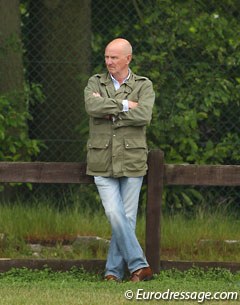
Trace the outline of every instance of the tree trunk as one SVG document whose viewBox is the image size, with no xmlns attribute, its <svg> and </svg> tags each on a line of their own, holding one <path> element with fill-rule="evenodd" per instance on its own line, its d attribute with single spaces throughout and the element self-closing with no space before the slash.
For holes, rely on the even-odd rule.
<svg viewBox="0 0 240 305">
<path fill-rule="evenodd" d="M 6 1 L 4 0 L 0 0 L 0 94 L 8 95 L 9 94 L 22 94 L 24 86 L 24 77 L 22 55 L 22 49 L 20 24 L 19 1 L 17 0 Z"/>
<path fill-rule="evenodd" d="M 36 138 L 45 140 L 47 150 L 42 153 L 39 159 L 45 161 L 79 161 L 83 155 L 83 144 L 85 147 L 85 141 L 82 141 L 81 136 L 75 131 L 76 127 L 86 116 L 83 106 L 83 91 L 90 69 L 91 27 L 90 19 L 91 7 L 91 0 L 71 0 L 67 1 L 61 0 L 42 0 L 38 1 L 32 0 L 30 3 L 30 30 L 29 43 L 30 79 L 35 82 L 43 84 L 43 92 L 46 98 L 45 102 L 40 105 L 35 105 L 32 111 L 34 119 L 32 130 L 32 136 Z"/>
<path fill-rule="evenodd" d="M 24 95 L 24 72 L 22 55 L 23 55 L 21 36 L 21 26 L 19 6 L 19 0 L 14 0 L 8 1 L 4 0 L 0 0 L 0 96 L 5 96 L 11 104 L 13 99 L 17 111 L 26 111 L 26 105 Z M 10 200 L 15 194 L 15 190 L 7 184 L 4 187 L 4 191 L 0 193 L 0 200 Z M 17 138 L 21 131 L 22 130 L 12 128 L 11 133 L 16 135 Z M 26 132 L 26 125 L 21 128 Z"/>
</svg>

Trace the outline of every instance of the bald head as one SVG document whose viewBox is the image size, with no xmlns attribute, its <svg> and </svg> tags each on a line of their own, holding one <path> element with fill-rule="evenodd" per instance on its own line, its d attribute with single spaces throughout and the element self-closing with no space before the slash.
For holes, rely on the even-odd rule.
<svg viewBox="0 0 240 305">
<path fill-rule="evenodd" d="M 129 70 L 129 65 L 131 61 L 132 57 L 132 47 L 130 43 L 125 39 L 119 38 L 112 40 L 106 47 L 105 50 L 105 60 L 106 66 L 110 74 L 121 83 L 122 80 L 128 76 Z"/>
<path fill-rule="evenodd" d="M 113 40 L 106 46 L 106 50 L 109 49 L 114 49 L 120 51 L 125 55 L 132 55 L 132 47 L 128 40 L 122 38 L 118 38 Z"/>
</svg>

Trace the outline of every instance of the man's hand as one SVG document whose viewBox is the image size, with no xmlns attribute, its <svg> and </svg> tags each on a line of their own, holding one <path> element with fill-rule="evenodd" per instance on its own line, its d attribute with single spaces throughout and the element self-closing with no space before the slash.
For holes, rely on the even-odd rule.
<svg viewBox="0 0 240 305">
<path fill-rule="evenodd" d="M 101 95 L 97 92 L 93 92 L 93 96 L 96 97 L 101 97 Z"/>
<path fill-rule="evenodd" d="M 129 109 L 133 109 L 137 107 L 138 106 L 138 102 L 133 102 L 135 101 L 128 100 L 128 105 Z"/>
</svg>

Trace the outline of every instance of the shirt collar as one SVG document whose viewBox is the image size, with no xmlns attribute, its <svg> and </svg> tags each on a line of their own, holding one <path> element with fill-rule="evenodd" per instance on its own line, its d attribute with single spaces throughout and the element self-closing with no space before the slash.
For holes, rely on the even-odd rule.
<svg viewBox="0 0 240 305">
<path fill-rule="evenodd" d="M 113 82 L 115 89 L 116 90 L 118 90 L 120 88 L 120 84 L 119 83 L 113 76 L 113 75 L 110 74 L 110 76 Z M 128 71 L 128 76 L 124 79 L 123 83 L 125 83 L 130 77 L 130 68 Z"/>
</svg>

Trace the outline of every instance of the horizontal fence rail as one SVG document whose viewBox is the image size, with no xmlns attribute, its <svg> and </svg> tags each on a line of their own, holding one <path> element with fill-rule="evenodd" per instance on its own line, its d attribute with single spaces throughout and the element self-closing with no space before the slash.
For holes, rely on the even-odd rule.
<svg viewBox="0 0 240 305">
<path fill-rule="evenodd" d="M 164 164 L 164 185 L 190 185 L 213 186 L 240 186 L 240 165 L 188 165 L 190 164 L 182 165 L 176 165 Z"/>
<path fill-rule="evenodd" d="M 6 182 L 39 183 L 63 183 L 70 184 L 74 183 L 78 184 L 85 183 L 93 183 L 92 177 L 86 175 L 86 163 L 68 162 L 0 162 L 0 182 Z"/>
<path fill-rule="evenodd" d="M 164 164 L 164 153 L 160 150 L 150 150 L 148 157 L 148 172 L 145 181 L 147 185 L 146 229 L 146 256 L 154 272 L 157 273 L 160 271 L 160 220 L 163 189 L 165 185 L 192 185 L 215 186 L 240 186 L 240 165 L 192 165 L 186 164 L 182 165 Z M 76 162 L 0 162 L 0 182 L 8 183 L 12 182 L 31 183 L 47 183 L 78 184 L 93 184 L 93 178 L 86 175 L 86 163 Z"/>
<path fill-rule="evenodd" d="M 64 183 L 69 184 L 74 183 L 78 184 L 84 183 L 86 184 L 93 183 L 92 177 L 86 175 L 86 163 L 68 162 L 0 162 L 0 182 L 44 183 Z M 184 185 L 229 186 L 240 186 L 240 165 L 192 165 L 186 164 L 182 165 L 164 164 L 163 183 L 165 185 Z M 159 172 L 159 167 L 157 167 L 158 176 L 163 174 Z"/>
</svg>

